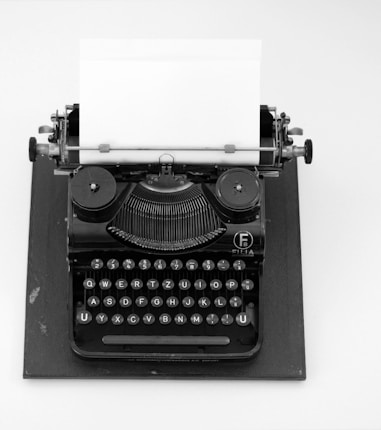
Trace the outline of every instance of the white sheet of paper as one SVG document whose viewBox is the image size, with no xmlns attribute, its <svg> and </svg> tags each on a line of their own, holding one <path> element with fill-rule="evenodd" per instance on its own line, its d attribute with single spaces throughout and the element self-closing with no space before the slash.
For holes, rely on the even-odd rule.
<svg viewBox="0 0 381 430">
<path fill-rule="evenodd" d="M 114 148 L 136 148 L 136 150 L 112 150 L 107 153 L 101 153 L 97 150 L 80 150 L 80 160 L 82 164 L 116 164 L 157 163 L 162 154 L 172 154 L 175 163 L 200 164 L 233 164 L 258 165 L 259 153 L 248 149 L 259 146 L 260 138 L 260 65 L 261 43 L 255 40 L 205 40 L 109 39 L 81 40 L 80 79 L 80 145 L 81 149 L 97 147 L 101 144 L 107 144 Z M 205 148 L 222 149 L 228 144 L 233 144 L 242 151 L 230 154 L 220 150 L 201 150 Z M 193 148 L 190 150 L 177 150 L 180 148 Z"/>
</svg>

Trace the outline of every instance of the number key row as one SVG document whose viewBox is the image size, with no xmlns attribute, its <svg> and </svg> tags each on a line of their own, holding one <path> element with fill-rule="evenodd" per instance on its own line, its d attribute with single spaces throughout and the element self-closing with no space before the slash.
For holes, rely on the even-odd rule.
<svg viewBox="0 0 381 430">
<path fill-rule="evenodd" d="M 212 260 L 208 259 L 203 261 L 201 266 L 204 271 L 213 271 L 216 267 L 220 271 L 227 271 L 230 267 L 230 262 L 224 259 L 220 260 L 216 263 Z M 106 267 L 110 270 L 117 270 L 121 265 L 117 259 L 111 258 L 106 262 Z M 183 262 L 179 259 L 173 259 L 170 263 L 169 267 L 175 271 L 181 270 L 184 267 Z M 185 268 L 189 271 L 194 271 L 198 269 L 199 265 L 197 261 L 192 258 L 185 263 Z M 149 270 L 152 266 L 151 261 L 147 259 L 142 259 L 138 262 L 137 267 L 142 270 Z M 166 269 L 167 265 L 166 261 L 163 259 L 158 259 L 154 261 L 153 266 L 156 270 L 160 271 Z M 98 270 L 102 269 L 105 265 L 102 259 L 96 258 L 91 261 L 91 269 Z M 122 263 L 122 267 L 126 270 L 133 270 L 136 266 L 134 259 L 125 259 Z M 233 269 L 237 271 L 241 271 L 245 269 L 247 264 L 242 260 L 235 260 L 232 265 Z"/>
</svg>

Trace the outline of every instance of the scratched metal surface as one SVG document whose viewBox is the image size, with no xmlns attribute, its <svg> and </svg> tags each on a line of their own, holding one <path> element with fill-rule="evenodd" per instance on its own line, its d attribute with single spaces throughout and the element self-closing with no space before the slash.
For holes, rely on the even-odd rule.
<svg viewBox="0 0 381 430">
<path fill-rule="evenodd" d="M 194 363 L 176 363 L 132 362 L 97 360 L 87 361 L 79 358 L 72 353 L 69 343 L 67 305 L 66 238 L 66 215 L 67 195 L 66 178 L 52 175 L 54 164 L 46 159 L 39 159 L 34 165 L 33 172 L 27 285 L 24 363 L 24 378 L 110 378 L 237 379 L 305 379 L 305 365 L 303 313 L 297 176 L 296 162 L 289 163 L 280 179 L 267 179 L 266 184 L 267 253 L 264 277 L 264 339 L 260 353 L 254 360 L 244 362 Z"/>
</svg>

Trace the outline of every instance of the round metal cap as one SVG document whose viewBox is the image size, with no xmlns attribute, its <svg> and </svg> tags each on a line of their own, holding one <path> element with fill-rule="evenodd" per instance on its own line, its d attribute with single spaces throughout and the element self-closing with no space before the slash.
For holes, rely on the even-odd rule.
<svg viewBox="0 0 381 430">
<path fill-rule="evenodd" d="M 112 174 L 104 168 L 94 166 L 86 167 L 78 171 L 78 172 L 71 180 L 72 199 L 80 206 L 90 209 L 98 209 L 103 207 L 110 203 L 114 198 L 116 194 L 116 182 Z"/>
<path fill-rule="evenodd" d="M 260 197 L 260 185 L 257 177 L 255 173 L 247 169 L 239 168 L 234 168 L 226 171 L 218 178 L 216 185 L 216 193 L 218 198 L 223 205 L 228 208 L 238 210 L 244 210 L 252 208 L 256 205 Z"/>
</svg>

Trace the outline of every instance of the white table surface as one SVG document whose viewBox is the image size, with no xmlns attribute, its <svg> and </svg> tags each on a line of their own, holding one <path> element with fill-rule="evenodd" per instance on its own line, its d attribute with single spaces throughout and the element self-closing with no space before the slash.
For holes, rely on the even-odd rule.
<svg viewBox="0 0 381 430">
<path fill-rule="evenodd" d="M 380 195 L 380 160 L 381 32 L 380 28 L 381 3 L 368 1 L 207 1 L 140 1 L 118 2 L 0 1 L 0 46 L 1 238 L 0 257 L 1 279 L 0 422 L 1 429 L 183 429 L 381 429 L 381 370 Z M 303 269 L 307 378 L 306 382 L 254 382 L 83 380 L 22 380 L 25 296 L 31 169 L 27 156 L 27 143 L 30 135 L 36 135 L 38 126 L 48 122 L 52 112 L 78 100 L 77 42 L 80 37 L 165 37 L 260 38 L 263 42 L 262 69 L 262 103 L 276 106 L 290 115 L 294 126 L 302 127 L 315 144 L 314 162 L 310 167 L 299 162 L 300 203 Z"/>
</svg>

